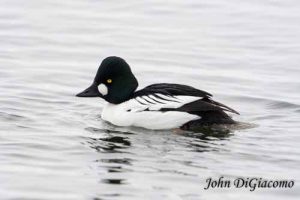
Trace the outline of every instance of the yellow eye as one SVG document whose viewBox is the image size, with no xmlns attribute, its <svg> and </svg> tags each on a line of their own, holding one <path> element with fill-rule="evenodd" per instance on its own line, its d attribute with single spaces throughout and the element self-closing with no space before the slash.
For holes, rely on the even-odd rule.
<svg viewBox="0 0 300 200">
<path fill-rule="evenodd" d="M 108 84 L 112 83 L 112 79 L 107 79 L 107 83 L 110 83 Z"/>
</svg>

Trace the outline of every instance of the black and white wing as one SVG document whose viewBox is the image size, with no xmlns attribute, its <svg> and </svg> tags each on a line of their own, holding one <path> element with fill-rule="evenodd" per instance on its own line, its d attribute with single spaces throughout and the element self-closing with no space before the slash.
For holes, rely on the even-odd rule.
<svg viewBox="0 0 300 200">
<path fill-rule="evenodd" d="M 227 106 L 211 99 L 212 95 L 204 91 L 194 88 L 190 86 L 175 84 L 161 83 L 163 84 L 154 84 L 136 92 L 133 97 L 134 100 L 138 102 L 141 106 L 137 106 L 140 108 L 135 111 L 175 111 L 186 112 L 194 114 L 199 115 L 204 112 L 211 111 L 226 111 L 234 113 L 239 114 L 238 112 Z"/>
<path fill-rule="evenodd" d="M 176 111 L 176 109 L 180 108 L 185 105 L 192 102 L 196 101 L 200 99 L 199 97 L 189 96 L 175 96 L 167 95 L 160 93 L 153 93 L 148 95 L 136 96 L 130 101 L 134 101 L 135 103 L 135 107 L 134 111 L 169 111 L 173 110 Z"/>
</svg>

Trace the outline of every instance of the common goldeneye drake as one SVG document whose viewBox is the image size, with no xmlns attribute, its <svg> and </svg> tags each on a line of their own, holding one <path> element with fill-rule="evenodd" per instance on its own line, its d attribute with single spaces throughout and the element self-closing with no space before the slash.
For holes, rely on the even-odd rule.
<svg viewBox="0 0 300 200">
<path fill-rule="evenodd" d="M 212 95 L 204 91 L 186 85 L 165 83 L 154 84 L 137 91 L 138 83 L 129 66 L 125 60 L 119 57 L 112 56 L 104 59 L 100 65 L 92 85 L 82 92 L 76 95 L 79 97 L 100 97 L 109 102 L 104 107 L 101 115 L 102 119 L 118 126 L 132 126 L 141 127 L 154 130 L 179 128 L 187 130 L 191 127 L 218 124 L 234 124 L 235 122 L 225 111 L 239 114 L 238 112 L 221 103 L 212 100 Z"/>
</svg>

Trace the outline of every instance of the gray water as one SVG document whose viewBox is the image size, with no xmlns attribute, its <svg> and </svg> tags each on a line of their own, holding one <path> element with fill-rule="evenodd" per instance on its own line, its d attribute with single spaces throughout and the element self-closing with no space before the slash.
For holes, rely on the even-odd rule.
<svg viewBox="0 0 300 200">
<path fill-rule="evenodd" d="M 0 0 L 0 192 L 0 199 L 76 200 L 103 199 L 295 199 L 300 195 L 299 180 L 300 152 L 299 148 L 300 90 L 300 2 L 296 0 L 254 0 L 166 1 L 151 0 L 147 1 L 45 0 Z M 214 99 L 232 107 L 240 112 L 241 116 L 233 116 L 236 120 L 256 125 L 252 128 L 236 130 L 224 135 L 207 135 L 199 133 L 180 133 L 172 131 L 152 131 L 136 128 L 116 127 L 101 120 L 100 115 L 104 101 L 93 98 L 75 98 L 75 94 L 86 88 L 92 81 L 100 61 L 110 55 L 122 56 L 129 63 L 140 84 L 140 88 L 152 83 L 165 82 L 187 84 L 214 94 Z M 210 177 L 216 179 L 222 176 L 232 180 L 238 177 L 261 177 L 269 180 L 280 179 L 293 179 L 296 185 L 290 189 L 256 189 L 253 193 L 247 188 L 219 188 L 204 190 L 206 179 Z"/>
</svg>

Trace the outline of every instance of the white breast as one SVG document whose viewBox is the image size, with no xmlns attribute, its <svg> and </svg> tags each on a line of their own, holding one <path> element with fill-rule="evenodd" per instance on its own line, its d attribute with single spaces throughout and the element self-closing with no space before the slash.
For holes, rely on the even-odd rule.
<svg viewBox="0 0 300 200">
<path fill-rule="evenodd" d="M 200 99 L 200 97 L 182 96 L 170 97 L 172 96 L 166 96 L 159 94 L 155 94 L 163 98 L 157 98 L 153 95 L 145 96 L 138 97 L 125 102 L 120 104 L 107 104 L 104 108 L 102 112 L 102 119 L 107 121 L 115 125 L 120 126 L 133 126 L 156 130 L 163 129 L 167 129 L 178 128 L 187 122 L 193 120 L 200 119 L 199 116 L 190 114 L 185 112 L 172 111 L 168 111 L 164 112 L 158 111 L 162 108 L 176 108 L 180 107 L 185 104 Z"/>
</svg>

